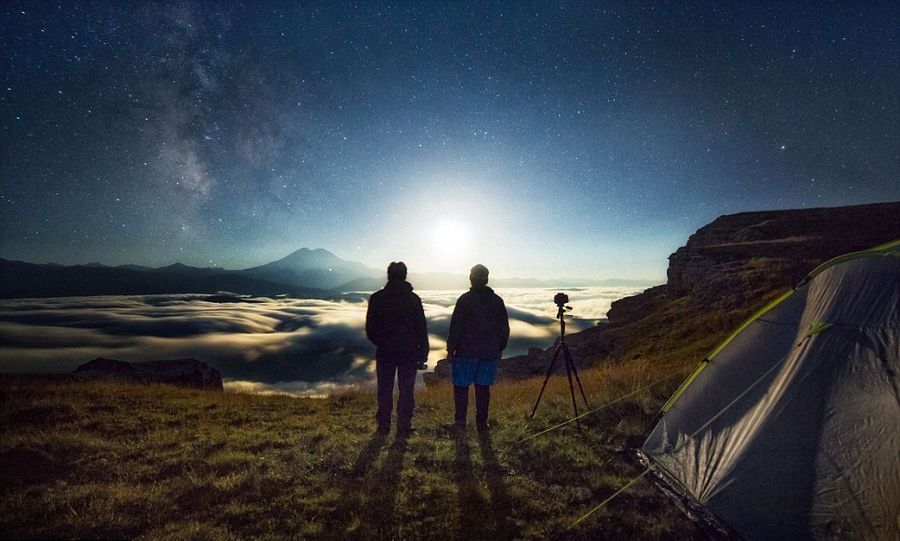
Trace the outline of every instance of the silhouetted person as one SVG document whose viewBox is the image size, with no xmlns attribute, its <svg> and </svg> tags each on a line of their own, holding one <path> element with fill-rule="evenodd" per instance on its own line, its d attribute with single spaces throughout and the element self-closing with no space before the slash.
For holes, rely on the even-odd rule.
<svg viewBox="0 0 900 541">
<path fill-rule="evenodd" d="M 489 270 L 479 263 L 470 270 L 471 289 L 458 299 L 452 316 L 447 344 L 448 356 L 452 363 L 451 374 L 454 390 L 455 415 L 454 427 L 465 428 L 468 403 L 469 386 L 475 383 L 476 423 L 479 432 L 487 429 L 490 389 L 495 377 L 497 362 L 507 345 L 509 334 L 508 316 L 503 300 L 487 286 Z"/>
<path fill-rule="evenodd" d="M 406 281 L 407 267 L 403 262 L 392 262 L 387 269 L 388 281 L 384 288 L 372 294 L 369 300 L 366 322 L 366 336 L 376 347 L 377 405 L 376 419 L 379 433 L 385 434 L 390 431 L 395 374 L 398 388 L 397 417 L 397 436 L 404 437 L 410 433 L 414 406 L 414 385 L 417 368 L 424 369 L 428 353 L 428 341 L 425 316 L 420 298 L 414 293 L 411 285 Z"/>
</svg>

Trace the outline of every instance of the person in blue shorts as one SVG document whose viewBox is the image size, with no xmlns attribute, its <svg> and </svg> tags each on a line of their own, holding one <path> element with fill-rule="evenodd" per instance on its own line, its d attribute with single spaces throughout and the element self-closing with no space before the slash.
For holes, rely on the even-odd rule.
<svg viewBox="0 0 900 541">
<path fill-rule="evenodd" d="M 488 413 L 490 398 L 490 387 L 494 382 L 497 363 L 509 339 L 509 323 L 504 301 L 487 285 L 489 272 L 485 266 L 478 264 L 471 268 L 470 277 L 471 288 L 457 300 L 451 320 L 447 343 L 448 357 L 451 361 L 451 377 L 454 388 L 455 418 L 454 428 L 465 429 L 468 404 L 469 388 L 474 383 L 476 408 L 476 425 L 480 433 L 488 429 Z"/>
</svg>

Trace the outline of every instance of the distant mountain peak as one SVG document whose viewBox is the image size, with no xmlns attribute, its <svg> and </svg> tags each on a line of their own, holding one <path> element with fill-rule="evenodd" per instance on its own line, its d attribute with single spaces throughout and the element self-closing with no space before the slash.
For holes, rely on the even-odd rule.
<svg viewBox="0 0 900 541">
<path fill-rule="evenodd" d="M 301 284 L 307 287 L 314 287 L 322 289 L 330 289 L 358 278 L 369 277 L 379 273 L 358 262 L 345 260 L 329 251 L 322 248 L 311 249 L 304 247 L 292 252 L 283 258 L 255 267 L 239 271 L 247 275 L 277 283 L 287 284 L 296 286 Z"/>
<path fill-rule="evenodd" d="M 271 263 L 307 266 L 318 266 L 334 264 L 352 264 L 352 262 L 347 262 L 331 252 L 321 248 L 312 249 L 303 247 L 297 250 L 280 259 Z"/>
<path fill-rule="evenodd" d="M 177 262 L 167 266 L 160 267 L 156 270 L 177 270 L 188 269 L 195 268 L 184 264 L 180 262 Z"/>
<path fill-rule="evenodd" d="M 303 247 L 293 252 L 294 253 L 307 253 L 326 254 L 331 255 L 337 257 L 331 252 L 323 248 L 311 248 Z"/>
</svg>

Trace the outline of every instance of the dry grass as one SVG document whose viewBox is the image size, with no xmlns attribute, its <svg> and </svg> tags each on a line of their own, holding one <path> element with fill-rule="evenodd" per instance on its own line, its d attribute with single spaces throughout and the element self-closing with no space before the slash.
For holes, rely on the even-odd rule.
<svg viewBox="0 0 900 541">
<path fill-rule="evenodd" d="M 419 432 L 405 443 L 373 436 L 374 396 L 361 391 L 319 400 L 226 394 L 107 383 L 74 384 L 4 380 L 0 386 L 0 450 L 2 498 L 0 505 L 0 530 L 2 537 L 122 537 L 188 539 L 305 538 L 414 539 L 691 538 L 701 534 L 652 487 L 644 482 L 572 531 L 568 524 L 641 471 L 629 462 L 625 441 L 640 434 L 679 379 L 675 378 L 586 418 L 581 434 L 572 425 L 520 444 L 522 438 L 570 417 L 571 404 L 564 376 L 553 377 L 533 423 L 525 422 L 541 383 L 536 379 L 495 385 L 491 412 L 498 425 L 487 438 L 472 431 L 459 438 L 442 426 L 453 417 L 450 386 L 439 386 L 418 392 L 415 423 Z M 650 383 L 670 370 L 639 361 L 584 371 L 581 377 L 593 406 Z M 575 502 L 575 490 L 581 486 L 593 492 L 590 501 Z"/>
</svg>

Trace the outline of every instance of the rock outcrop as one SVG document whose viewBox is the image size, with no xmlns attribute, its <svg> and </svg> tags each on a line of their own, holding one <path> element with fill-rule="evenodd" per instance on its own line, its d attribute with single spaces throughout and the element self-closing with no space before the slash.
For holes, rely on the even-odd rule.
<svg viewBox="0 0 900 541">
<path fill-rule="evenodd" d="M 669 257 L 667 292 L 677 296 L 692 294 L 702 296 L 715 304 L 723 292 L 793 285 L 814 267 L 829 258 L 849 252 L 866 249 L 900 237 L 900 203 L 889 203 L 847 207 L 741 213 L 720 217 L 691 236 L 686 244 Z"/>
<path fill-rule="evenodd" d="M 158 360 L 133 363 L 111 359 L 98 358 L 78 366 L 72 374 L 79 379 L 105 379 L 147 384 L 153 383 L 174 385 L 184 387 L 208 390 L 223 391 L 222 378 L 220 372 L 206 363 L 195 359 Z"/>
<path fill-rule="evenodd" d="M 607 315 L 608 322 L 567 337 L 576 364 L 580 367 L 607 361 L 622 361 L 645 358 L 653 362 L 680 364 L 697 362 L 742 321 L 770 299 L 799 282 L 807 273 L 826 260 L 849 252 L 867 249 L 900 238 L 900 202 L 845 207 L 753 212 L 722 216 L 700 229 L 688 239 L 687 243 L 670 256 L 666 284 L 651 288 L 638 295 L 615 301 Z M 501 360 L 497 377 L 516 378 L 544 374 L 551 361 L 555 347 Z M 434 374 L 425 383 L 435 383 L 450 374 L 447 362 L 439 362 Z"/>
</svg>

